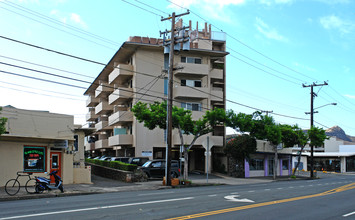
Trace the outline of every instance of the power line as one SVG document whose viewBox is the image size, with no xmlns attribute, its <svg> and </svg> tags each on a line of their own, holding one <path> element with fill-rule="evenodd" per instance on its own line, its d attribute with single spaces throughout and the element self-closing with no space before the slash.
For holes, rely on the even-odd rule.
<svg viewBox="0 0 355 220">
<path fill-rule="evenodd" d="M 94 79 L 96 78 L 94 77 L 89 76 L 82 74 L 76 73 L 74 72 L 61 69 L 52 67 L 31 62 L 22 60 L 9 57 L 1 55 L 0 56 L 0 57 L 16 61 L 21 62 L 28 64 L 34 65 L 50 69 L 59 71 L 72 74 L 75 75 L 89 78 Z"/>
</svg>

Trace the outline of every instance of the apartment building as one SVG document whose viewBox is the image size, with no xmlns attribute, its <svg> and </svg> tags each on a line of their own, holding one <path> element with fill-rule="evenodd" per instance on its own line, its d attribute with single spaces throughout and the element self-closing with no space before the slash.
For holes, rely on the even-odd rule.
<svg viewBox="0 0 355 220">
<path fill-rule="evenodd" d="M 134 36 L 126 40 L 93 82 L 84 94 L 88 96 L 87 105 L 89 111 L 86 118 L 91 127 L 96 129 L 94 136 L 89 137 L 86 146 L 91 155 L 130 156 L 145 156 L 152 159 L 165 158 L 166 138 L 166 131 L 160 129 L 148 130 L 142 123 L 138 123 L 129 109 L 138 101 L 150 103 L 157 101 L 161 102 L 167 98 L 168 83 L 164 63 L 168 55 L 164 55 L 163 41 L 160 39 Z M 191 110 L 194 119 L 200 118 L 207 109 L 220 108 L 225 108 L 225 88 L 226 82 L 225 57 L 228 53 L 224 50 L 226 46 L 225 34 L 211 31 L 211 26 L 206 24 L 203 30 L 192 30 L 190 21 L 190 30 L 195 39 L 190 44 L 190 50 L 186 51 L 181 50 L 174 53 L 174 86 L 173 91 L 174 105 Z M 224 144 L 225 126 L 218 126 L 213 133 L 209 134 L 212 147 L 209 156 L 210 164 L 217 166 L 226 162 L 222 148 Z M 206 151 L 205 147 L 206 135 L 197 140 L 190 153 L 190 170 L 206 171 Z M 173 131 L 173 142 L 172 151 L 173 159 L 179 159 L 180 149 L 180 139 L 177 131 Z M 186 145 L 191 142 L 192 137 L 185 136 Z M 177 26 L 182 25 L 182 21 L 178 21 Z"/>
</svg>

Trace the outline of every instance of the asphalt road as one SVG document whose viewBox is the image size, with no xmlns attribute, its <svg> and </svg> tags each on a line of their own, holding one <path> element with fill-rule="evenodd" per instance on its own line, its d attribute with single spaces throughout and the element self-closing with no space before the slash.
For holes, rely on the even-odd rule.
<svg viewBox="0 0 355 220">
<path fill-rule="evenodd" d="M 0 203 L 0 219 L 77 219 L 165 219 L 169 218 L 186 219 L 202 217 L 204 219 L 355 219 L 355 175 L 331 175 L 325 178 L 314 180 L 282 181 L 261 184 L 225 186 L 192 187 L 188 188 L 110 193 L 81 196 L 50 198 L 32 200 L 10 201 Z"/>
</svg>

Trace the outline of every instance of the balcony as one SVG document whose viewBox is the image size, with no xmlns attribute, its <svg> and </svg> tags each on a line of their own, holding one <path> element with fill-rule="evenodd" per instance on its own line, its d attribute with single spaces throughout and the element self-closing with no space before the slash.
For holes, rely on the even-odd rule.
<svg viewBox="0 0 355 220">
<path fill-rule="evenodd" d="M 107 130 L 108 130 L 112 129 L 111 125 L 110 127 L 107 120 L 103 120 L 105 121 L 101 121 L 96 124 L 95 123 L 95 127 L 96 131 Z"/>
<path fill-rule="evenodd" d="M 115 105 L 122 104 L 128 100 L 134 98 L 132 97 L 133 93 L 133 89 L 131 88 L 119 88 L 114 91 L 114 92 L 110 94 L 108 98 L 110 106 L 111 105 Z"/>
<path fill-rule="evenodd" d="M 213 143 L 213 146 L 223 146 L 223 136 L 213 136 L 209 135 L 210 137 L 210 143 Z M 194 144 L 195 145 L 204 145 L 202 144 L 206 141 L 207 135 L 206 135 L 199 137 Z M 181 143 L 180 137 L 178 134 L 174 134 L 173 137 L 173 144 L 176 145 L 180 145 Z M 191 135 L 184 135 L 184 142 L 188 144 L 188 145 L 192 142 L 193 138 L 193 136 Z M 212 147 L 211 145 L 210 148 Z"/>
<path fill-rule="evenodd" d="M 133 135 L 127 134 L 120 134 L 118 135 L 117 135 L 109 137 L 108 142 L 108 144 L 110 147 L 120 145 L 118 146 L 127 145 L 132 145 L 133 143 Z"/>
<path fill-rule="evenodd" d="M 108 114 L 108 113 L 113 111 L 113 106 L 109 105 L 108 102 L 109 101 L 103 100 L 105 101 L 101 101 L 95 108 L 95 114 L 99 115 Z"/>
<path fill-rule="evenodd" d="M 133 66 L 131 65 L 124 64 L 120 64 L 109 74 L 108 79 L 110 85 L 115 83 L 118 84 L 122 84 L 123 81 L 124 83 L 128 79 L 133 77 Z"/>
<path fill-rule="evenodd" d="M 100 83 L 100 84 L 95 91 L 95 97 L 98 98 L 106 97 L 109 93 L 113 92 L 114 88 L 107 83 Z"/>
<path fill-rule="evenodd" d="M 220 69 L 213 68 L 210 73 L 210 78 L 217 79 L 218 79 L 222 80 L 223 78 L 223 71 L 224 70 Z"/>
<path fill-rule="evenodd" d="M 211 93 L 211 101 L 223 102 L 223 92 L 222 88 L 212 88 Z"/>
<path fill-rule="evenodd" d="M 209 74 L 209 67 L 207 64 L 203 64 L 185 63 L 178 63 L 177 65 L 178 67 L 182 67 L 184 69 L 180 69 L 175 71 L 175 75 L 179 75 L 188 74 L 199 76 L 204 76 Z"/>
<path fill-rule="evenodd" d="M 108 139 L 104 139 L 102 140 L 97 140 L 95 143 L 95 149 L 101 149 L 110 147 L 108 145 Z"/>
<path fill-rule="evenodd" d="M 133 113 L 130 111 L 119 111 L 117 112 L 112 114 L 108 119 L 108 123 L 110 126 L 114 126 L 121 125 L 124 123 L 131 122 L 133 122 Z"/>
<path fill-rule="evenodd" d="M 208 98 L 209 89 L 204 87 L 196 87 L 180 86 L 176 86 L 178 87 L 174 87 L 174 89 L 173 94 L 174 98 L 197 98 L 204 99 Z"/>
<path fill-rule="evenodd" d="M 86 107 L 94 107 L 99 103 L 99 99 L 94 97 L 95 96 L 92 96 L 90 95 L 87 100 L 86 103 Z"/>
<path fill-rule="evenodd" d="M 97 117 L 98 119 L 98 115 L 95 114 L 95 108 L 90 108 L 88 113 L 86 115 L 86 121 L 95 121 L 96 119 Z"/>
<path fill-rule="evenodd" d="M 90 151 L 96 150 L 95 149 L 95 143 L 85 143 L 85 151 L 91 150 Z"/>
</svg>

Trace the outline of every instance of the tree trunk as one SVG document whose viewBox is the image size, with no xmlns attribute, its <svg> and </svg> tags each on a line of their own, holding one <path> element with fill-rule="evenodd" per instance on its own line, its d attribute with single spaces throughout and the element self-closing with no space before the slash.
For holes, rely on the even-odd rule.
<svg viewBox="0 0 355 220">
<path fill-rule="evenodd" d="M 274 163 L 273 167 L 274 165 L 273 174 L 273 180 L 276 180 L 277 173 L 277 169 L 278 157 L 277 146 L 274 147 L 275 152 L 274 159 Z"/>
<path fill-rule="evenodd" d="M 184 169 L 183 178 L 184 180 L 188 180 L 188 147 L 185 147 L 184 145 Z"/>
<path fill-rule="evenodd" d="M 298 155 L 298 161 L 293 171 L 292 175 L 294 176 L 296 172 L 296 171 L 298 168 L 300 163 L 301 155 L 305 146 L 301 146 L 301 149 Z"/>
</svg>

